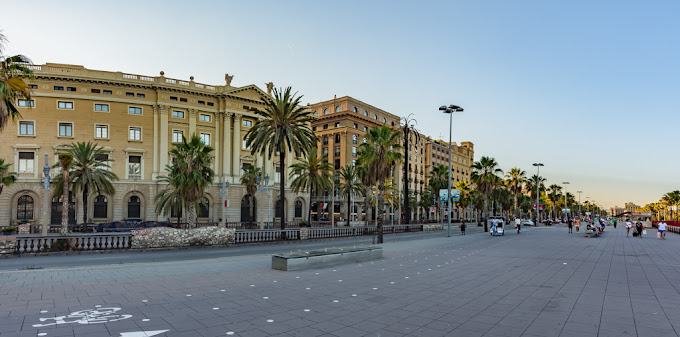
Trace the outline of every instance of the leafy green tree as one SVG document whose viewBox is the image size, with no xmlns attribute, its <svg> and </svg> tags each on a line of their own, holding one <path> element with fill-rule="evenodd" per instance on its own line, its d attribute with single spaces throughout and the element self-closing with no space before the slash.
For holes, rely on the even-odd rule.
<svg viewBox="0 0 680 337">
<path fill-rule="evenodd" d="M 360 165 L 364 165 L 367 169 L 365 176 L 370 185 L 378 185 L 378 201 L 377 206 L 378 215 L 377 220 L 378 242 L 379 244 L 383 243 L 383 227 L 385 187 L 385 181 L 393 176 L 393 171 L 395 167 L 402 159 L 401 147 L 400 143 L 401 137 L 401 132 L 393 129 L 385 125 L 371 128 L 366 134 L 367 142 L 360 145 L 360 155 L 358 160 Z"/>
<path fill-rule="evenodd" d="M 11 163 L 5 163 L 5 160 L 2 158 L 0 158 L 0 195 L 2 192 L 4 187 L 12 185 L 17 180 L 18 176 L 16 172 L 10 172 Z"/>
<path fill-rule="evenodd" d="M 7 41 L 6 37 L 0 33 L 0 131 L 4 128 L 10 120 L 15 120 L 21 118 L 20 113 L 14 104 L 17 99 L 31 99 L 31 92 L 30 88 L 24 79 L 34 79 L 33 71 L 26 66 L 32 62 L 24 55 L 6 56 L 3 54 L 4 46 Z"/>
<path fill-rule="evenodd" d="M 430 190 L 426 191 L 422 194 L 419 202 L 419 206 L 423 208 L 426 214 L 425 218 L 429 220 L 429 208 L 434 205 L 434 196 Z"/>
<path fill-rule="evenodd" d="M 483 156 L 480 160 L 472 164 L 473 171 L 471 175 L 471 179 L 483 197 L 484 203 L 484 213 L 488 215 L 488 197 L 496 184 L 497 186 L 499 179 L 498 174 L 503 174 L 502 170 L 498 166 L 497 161 L 491 157 Z M 489 230 L 486 221 L 484 223 L 485 232 Z"/>
<path fill-rule="evenodd" d="M 514 196 L 514 201 L 513 205 L 515 209 L 514 211 L 516 215 L 518 208 L 519 210 L 518 199 L 519 195 L 521 194 L 526 180 L 526 172 L 517 167 L 515 167 L 508 172 L 505 177 L 506 181 L 505 182 L 508 187 Z"/>
<path fill-rule="evenodd" d="M 211 167 L 213 156 L 212 157 L 213 148 L 203 143 L 199 137 L 194 134 L 188 139 L 182 136 L 182 142 L 173 145 L 170 154 L 173 162 L 170 166 L 170 173 L 168 177 L 172 179 L 171 185 L 177 189 L 187 209 L 187 221 L 190 228 L 195 227 L 196 219 L 196 205 L 204 196 L 204 191 L 207 186 L 211 185 L 214 177 L 214 172 Z"/>
<path fill-rule="evenodd" d="M 252 225 L 254 222 L 254 202 L 258 187 L 257 182 L 257 178 L 261 176 L 262 172 L 260 168 L 253 165 L 250 165 L 242 169 L 244 170 L 243 174 L 241 177 L 240 181 L 246 188 L 246 194 L 249 198 L 250 214 L 250 224 Z"/>
<path fill-rule="evenodd" d="M 313 146 L 310 150 L 306 158 L 300 158 L 298 162 L 293 164 L 291 168 L 290 178 L 292 179 L 291 184 L 291 190 L 296 193 L 302 191 L 310 193 L 308 213 L 308 223 L 311 223 L 312 197 L 316 194 L 332 188 L 331 176 L 332 166 L 327 161 L 327 156 L 317 157 L 317 148 Z"/>
<path fill-rule="evenodd" d="M 458 205 L 460 214 L 464 219 L 464 209 L 471 205 L 470 195 L 471 189 L 469 185 L 466 181 L 462 180 L 457 182 L 454 188 L 460 190 L 460 201 L 456 204 Z"/>
<path fill-rule="evenodd" d="M 181 211 L 184 207 L 184 203 L 181 195 L 179 189 L 172 184 L 180 180 L 171 175 L 179 173 L 177 171 L 173 171 L 171 166 L 169 164 L 166 168 L 167 175 L 158 177 L 159 182 L 165 183 L 166 187 L 157 194 L 154 199 L 156 205 L 155 210 L 157 214 L 161 214 L 166 217 L 170 215 L 174 212 L 177 216 L 177 222 L 179 225 L 181 218 Z"/>
<path fill-rule="evenodd" d="M 429 174 L 429 184 L 428 188 L 432 191 L 435 201 L 439 200 L 440 190 L 443 189 L 448 188 L 448 182 L 449 176 L 448 167 L 441 164 L 433 167 Z M 435 202 L 437 210 L 437 215 L 440 215 L 441 208 L 444 207 L 439 202 Z"/>
<path fill-rule="evenodd" d="M 348 225 L 351 225 L 351 213 L 352 197 L 359 195 L 363 195 L 365 189 L 364 185 L 360 181 L 356 169 L 353 165 L 347 165 L 339 170 L 339 174 L 342 179 L 338 186 L 339 194 L 347 199 L 347 217 Z"/>
<path fill-rule="evenodd" d="M 251 153 L 257 152 L 272 158 L 274 154 L 278 154 L 280 162 L 280 188 L 281 200 L 285 200 L 285 174 L 286 170 L 285 159 L 289 152 L 293 152 L 295 157 L 304 157 L 316 146 L 316 138 L 309 125 L 314 119 L 311 111 L 300 104 L 301 97 L 293 93 L 291 87 L 279 90 L 274 88 L 272 96 L 263 96 L 262 101 L 266 107 L 262 110 L 253 107 L 249 110 L 263 117 L 246 133 L 246 145 L 252 148 Z M 280 228 L 284 231 L 286 222 L 285 203 L 280 203 L 281 224 Z"/>
</svg>

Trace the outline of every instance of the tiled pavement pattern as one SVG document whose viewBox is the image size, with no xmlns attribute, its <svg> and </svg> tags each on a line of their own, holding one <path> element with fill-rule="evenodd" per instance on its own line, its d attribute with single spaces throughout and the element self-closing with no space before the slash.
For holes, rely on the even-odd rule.
<svg viewBox="0 0 680 337">
<path fill-rule="evenodd" d="M 574 336 L 676 336 L 680 328 L 680 235 L 670 234 L 667 240 L 656 240 L 654 231 L 642 239 L 625 237 L 625 229 L 609 229 L 599 238 L 585 238 L 582 233 L 568 234 L 563 227 L 539 227 L 495 237 L 484 234 L 407 241 L 385 244 L 385 260 L 303 271 L 287 272 L 270 270 L 270 255 L 256 255 L 188 261 L 0 272 L 0 336 L 145 336 L 126 332 L 169 330 L 156 336 Z M 67 315 L 80 310 L 101 310 L 112 307 L 122 308 L 98 325 L 96 315 L 82 321 L 93 324 L 68 323 L 42 328 L 33 327 L 43 318 Z M 114 315 L 133 315 L 115 322 L 109 320 L 127 317 Z"/>
</svg>

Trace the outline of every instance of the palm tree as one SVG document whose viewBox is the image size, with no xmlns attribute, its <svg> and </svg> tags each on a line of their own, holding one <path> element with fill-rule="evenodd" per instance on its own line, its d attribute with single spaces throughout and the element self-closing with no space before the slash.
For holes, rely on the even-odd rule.
<svg viewBox="0 0 680 337">
<path fill-rule="evenodd" d="M 540 194 L 540 192 L 545 190 L 545 184 L 548 180 L 546 178 L 537 176 L 538 175 L 534 175 L 526 181 L 525 189 L 529 192 L 532 202 L 535 203 L 537 198 L 536 194 L 537 192 Z M 537 223 L 538 221 L 538 216 L 534 217 Z M 538 215 L 538 205 L 536 211 Z M 538 185 L 538 191 L 537 190 L 536 185 Z M 532 211 L 533 213 L 533 206 Z"/>
<path fill-rule="evenodd" d="M 180 214 L 184 204 L 179 189 L 172 184 L 179 180 L 172 176 L 173 174 L 177 174 L 177 172 L 173 172 L 172 168 L 169 164 L 166 168 L 167 176 L 159 176 L 158 179 L 161 182 L 166 184 L 166 188 L 160 191 L 154 198 L 156 205 L 155 209 L 157 214 L 161 214 L 165 216 L 170 216 L 174 211 L 177 216 L 177 223 L 180 224 Z"/>
<path fill-rule="evenodd" d="M 429 207 L 430 207 L 435 204 L 434 203 L 434 195 L 429 191 L 427 191 L 422 194 L 419 202 L 419 206 L 423 208 L 426 213 L 426 214 L 425 218 L 429 220 Z"/>
<path fill-rule="evenodd" d="M 495 159 L 491 157 L 484 156 L 472 165 L 473 171 L 471 175 L 471 179 L 475 184 L 483 197 L 484 205 L 484 212 L 488 215 L 488 196 L 492 190 L 498 179 L 498 175 L 503 173 Z M 485 232 L 489 230 L 486 222 L 484 222 Z"/>
<path fill-rule="evenodd" d="M 87 224 L 88 216 L 88 197 L 91 190 L 99 194 L 103 193 L 111 195 L 115 194 L 115 190 L 111 181 L 118 180 L 116 174 L 110 171 L 110 159 L 102 160 L 97 160 L 100 156 L 106 153 L 96 143 L 88 142 L 71 143 L 66 152 L 72 156 L 72 162 L 69 174 L 69 187 L 73 194 L 82 191 L 82 195 L 84 216 L 84 223 Z M 58 195 L 62 193 L 63 185 L 63 179 L 57 178 L 55 182 L 54 194 Z"/>
<path fill-rule="evenodd" d="M 309 152 L 306 159 L 301 158 L 299 161 L 291 166 L 290 178 L 292 179 L 291 184 L 291 190 L 296 193 L 303 191 L 310 193 L 308 213 L 308 223 L 311 224 L 312 198 L 315 192 L 318 193 L 330 189 L 332 184 L 331 179 L 331 174 L 332 168 L 331 164 L 327 162 L 327 156 L 317 157 L 317 147 L 312 147 Z"/>
<path fill-rule="evenodd" d="M 6 126 L 10 119 L 13 121 L 22 117 L 13 103 L 18 99 L 30 99 L 31 95 L 30 87 L 23 80 L 27 78 L 31 80 L 34 76 L 33 71 L 26 66 L 31 62 L 28 58 L 22 55 L 8 56 L 3 56 L 4 45 L 7 41 L 6 37 L 0 33 L 0 131 Z"/>
<path fill-rule="evenodd" d="M 434 195 L 435 200 L 439 200 L 440 190 L 448 187 L 448 182 L 449 176 L 448 167 L 440 164 L 432 168 L 429 174 L 429 187 Z M 441 206 L 439 202 L 435 202 L 437 209 L 437 213 L 439 216 Z"/>
<path fill-rule="evenodd" d="M 250 165 L 242 169 L 244 170 L 243 174 L 241 177 L 240 181 L 246 188 L 246 194 L 249 198 L 250 222 L 251 226 L 254 222 L 254 209 L 253 205 L 255 196 L 258 188 L 257 183 L 257 179 L 261 176 L 262 172 L 260 168 L 253 165 Z"/>
<path fill-rule="evenodd" d="M 665 200 L 666 199 L 668 206 L 676 206 L 675 207 L 676 211 L 675 216 L 676 219 L 678 216 L 677 212 L 678 208 L 678 204 L 680 204 L 680 190 L 674 190 L 676 191 L 669 192 L 664 195 Z M 671 221 L 673 218 L 673 208 L 671 207 Z"/>
<path fill-rule="evenodd" d="M 368 226 L 370 216 L 369 215 L 369 210 L 371 210 L 369 202 L 369 197 L 371 197 L 373 193 L 373 187 L 368 176 L 368 167 L 366 163 L 362 162 L 357 162 L 357 165 L 355 169 L 358 177 L 361 183 L 366 187 L 368 187 L 364 189 L 364 198 L 365 220 L 365 226 Z M 361 146 L 358 150 L 358 156 L 361 157 L 363 152 Z"/>
<path fill-rule="evenodd" d="M 471 203 L 470 196 L 471 189 L 467 182 L 463 180 L 460 181 L 455 184 L 455 189 L 461 190 L 460 191 L 460 201 L 457 203 L 460 210 L 459 212 L 462 213 L 464 209 L 468 207 Z"/>
<path fill-rule="evenodd" d="M 351 213 L 352 197 L 358 195 L 363 194 L 365 189 L 364 185 L 360 182 L 357 174 L 356 169 L 353 165 L 348 165 L 339 170 L 339 174 L 342 179 L 338 186 L 339 193 L 347 199 L 347 217 L 348 225 L 352 226 L 351 225 Z"/>
<path fill-rule="evenodd" d="M 526 180 L 526 172 L 516 167 L 510 170 L 505 176 L 506 182 L 506 187 L 507 185 L 514 196 L 514 200 L 515 214 L 519 208 L 518 201 L 518 196 L 521 194 L 523 186 Z"/>
<path fill-rule="evenodd" d="M 0 194 L 2 193 L 4 186 L 9 186 L 17 181 L 18 176 L 16 172 L 10 172 L 9 170 L 12 164 L 10 163 L 5 163 L 5 160 L 2 158 L 0 158 Z"/>
<path fill-rule="evenodd" d="M 378 185 L 378 205 L 377 209 L 378 213 L 377 221 L 378 239 L 379 244 L 383 243 L 383 226 L 385 187 L 385 180 L 393 176 L 393 171 L 395 167 L 402 159 L 400 140 L 401 135 L 400 131 L 392 129 L 386 125 L 382 125 L 384 126 L 371 128 L 366 134 L 367 142 L 360 145 L 361 153 L 358 160 L 360 164 L 366 166 L 367 170 L 366 178 L 369 185 Z"/>
<path fill-rule="evenodd" d="M 296 157 L 304 157 L 316 144 L 316 138 L 309 125 L 314 119 L 311 111 L 300 104 L 301 96 L 296 97 L 296 93 L 292 93 L 291 86 L 281 90 L 274 88 L 272 97 L 263 95 L 262 100 L 265 106 L 264 111 L 257 108 L 250 108 L 251 111 L 265 118 L 259 121 L 246 133 L 246 146 L 252 146 L 251 154 L 258 152 L 271 158 L 275 153 L 279 155 L 280 165 L 280 189 L 281 201 L 285 200 L 285 159 L 288 152 L 293 152 Z M 280 229 L 284 231 L 286 219 L 285 202 L 280 203 L 281 224 Z M 282 238 L 285 238 L 285 233 L 282 233 Z"/>
<path fill-rule="evenodd" d="M 62 186 L 62 214 L 60 234 L 63 235 L 68 235 L 69 231 L 68 224 L 69 192 L 69 171 L 71 167 L 73 160 L 73 155 L 70 153 L 59 153 L 58 156 L 58 162 L 55 166 L 60 167 L 62 174 L 61 178 Z M 58 182 L 58 180 L 54 181 L 55 187 Z"/>
<path fill-rule="evenodd" d="M 416 120 L 410 116 L 414 114 L 410 114 L 406 117 L 399 118 L 401 119 L 401 127 L 403 138 L 404 162 L 403 166 L 404 178 L 404 192 L 405 200 L 410 200 L 409 181 L 409 177 L 408 162 L 409 158 L 408 154 L 409 148 L 409 143 L 413 134 L 415 137 L 416 148 L 420 140 L 420 133 L 415 128 Z M 409 224 L 411 215 L 411 205 L 408 201 L 405 205 L 405 224 Z"/>
<path fill-rule="evenodd" d="M 170 172 L 169 177 L 172 178 L 172 185 L 176 187 L 187 209 L 187 221 L 190 228 L 195 227 L 196 217 L 196 204 L 203 198 L 205 188 L 212 183 L 214 176 L 214 172 L 211 167 L 213 148 L 203 143 L 199 137 L 193 134 L 188 141 L 184 136 L 181 142 L 174 145 L 170 152 L 173 163 L 170 167 Z"/>
<path fill-rule="evenodd" d="M 548 187 L 548 196 L 552 203 L 552 218 L 555 218 L 557 215 L 556 207 L 556 203 L 559 198 L 561 195 L 562 186 L 555 184 L 553 184 Z"/>
</svg>

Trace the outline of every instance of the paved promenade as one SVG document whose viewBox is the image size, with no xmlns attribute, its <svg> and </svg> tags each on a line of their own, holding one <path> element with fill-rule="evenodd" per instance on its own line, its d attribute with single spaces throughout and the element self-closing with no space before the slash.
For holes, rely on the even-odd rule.
<svg viewBox="0 0 680 337">
<path fill-rule="evenodd" d="M 289 272 L 270 270 L 271 256 L 257 251 L 258 247 L 239 247 L 247 251 L 243 255 L 189 260 L 10 271 L 0 271 L 0 337 L 15 336 L 226 336 L 583 336 L 677 336 L 680 329 L 680 235 L 670 233 L 667 240 L 657 240 L 653 229 L 642 239 L 625 237 L 625 229 L 609 229 L 599 238 L 585 238 L 582 233 L 568 234 L 565 227 L 525 228 L 520 236 L 510 231 L 504 236 L 492 237 L 487 234 L 447 237 L 424 236 L 420 239 L 393 241 L 387 236 L 383 260 L 310 270 Z M 340 240 L 322 243 L 330 247 L 340 245 Z M 288 245 L 278 245 L 280 252 L 293 247 Z"/>
</svg>

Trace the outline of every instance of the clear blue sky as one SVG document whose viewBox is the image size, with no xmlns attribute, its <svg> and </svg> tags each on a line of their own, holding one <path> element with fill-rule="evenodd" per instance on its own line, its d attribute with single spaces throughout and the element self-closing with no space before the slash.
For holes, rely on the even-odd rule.
<svg viewBox="0 0 680 337">
<path fill-rule="evenodd" d="M 658 200 L 665 192 L 680 188 L 676 136 L 680 123 L 680 39 L 679 1 L 356 1 L 117 1 L 113 2 L 31 1 L 7 3 L 0 28 L 10 40 L 8 53 L 24 53 L 36 63 L 54 62 L 84 65 L 88 68 L 154 75 L 163 69 L 168 77 L 187 79 L 192 75 L 201 83 L 223 84 L 225 73 L 235 74 L 233 85 L 258 84 L 272 81 L 278 86 L 294 86 L 311 103 L 347 94 L 398 115 L 415 114 L 420 130 L 432 136 L 448 135 L 448 119 L 436 110 L 442 104 L 459 104 L 466 111 L 454 116 L 454 141 L 474 141 L 477 160 L 483 155 L 495 157 L 505 171 L 517 166 L 535 175 L 534 161 L 547 165 L 540 172 L 552 183 L 571 182 L 568 191 L 581 190 L 605 208 L 631 201 L 641 204 Z"/>
</svg>

